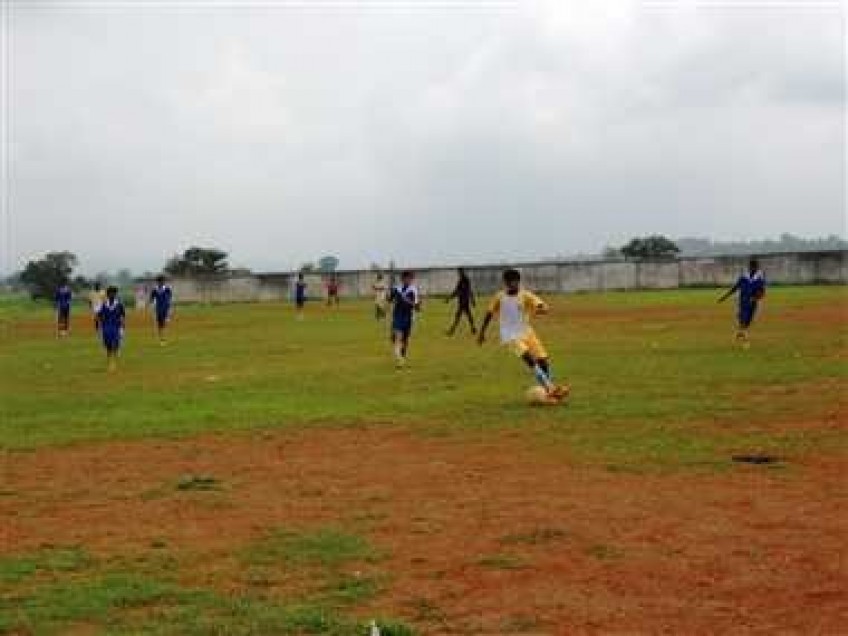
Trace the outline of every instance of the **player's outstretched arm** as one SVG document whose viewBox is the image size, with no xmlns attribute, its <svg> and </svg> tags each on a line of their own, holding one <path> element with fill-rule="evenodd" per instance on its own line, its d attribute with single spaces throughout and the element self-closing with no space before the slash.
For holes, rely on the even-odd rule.
<svg viewBox="0 0 848 636">
<path fill-rule="evenodd" d="M 531 292 L 527 291 L 525 294 L 523 301 L 525 311 L 537 315 L 542 315 L 548 313 L 549 309 L 549 305 L 539 297 Z"/>
<path fill-rule="evenodd" d="M 725 294 L 720 297 L 717 301 L 719 303 L 723 302 L 737 291 L 739 286 L 738 282 L 732 286 Z"/>
</svg>

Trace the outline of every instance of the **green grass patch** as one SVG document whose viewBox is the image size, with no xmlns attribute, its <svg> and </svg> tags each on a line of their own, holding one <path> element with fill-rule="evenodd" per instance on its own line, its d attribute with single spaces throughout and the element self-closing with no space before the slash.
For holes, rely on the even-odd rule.
<svg viewBox="0 0 848 636">
<path fill-rule="evenodd" d="M 362 537 L 346 533 L 334 528 L 321 528 L 314 531 L 296 531 L 285 529 L 277 529 L 264 538 L 252 544 L 243 551 L 241 557 L 246 564 L 255 565 L 290 564 L 336 568 L 353 561 L 362 561 L 375 558 L 376 553 Z"/>
<path fill-rule="evenodd" d="M 586 553 L 591 556 L 599 560 L 613 560 L 621 558 L 624 553 L 617 547 L 604 544 L 594 544 L 586 548 Z"/>
<path fill-rule="evenodd" d="M 0 634 L 62 634 L 83 625 L 100 634 L 184 635 L 227 634 L 237 635 L 272 634 L 317 634 L 339 636 L 366 632 L 366 622 L 346 616 L 339 608 L 341 604 L 350 607 L 371 597 L 378 587 L 374 578 L 348 576 L 324 582 L 323 594 L 312 600 L 269 598 L 248 593 L 227 595 L 215 590 L 184 587 L 177 582 L 176 564 L 156 556 L 120 557 L 98 561 L 77 548 L 49 548 L 29 554 L 5 557 L 0 563 Z M 387 618 L 379 620 L 384 634 L 413 635 L 413 630 L 399 621 Z M 322 563 L 340 564 L 338 555 L 316 560 Z M 348 556 L 351 552 L 349 545 L 340 551 Z M 338 546 L 338 540 L 328 542 Z M 322 538 L 321 545 L 329 546 Z"/>
<path fill-rule="evenodd" d="M 515 570 L 524 568 L 527 565 L 524 559 L 516 555 L 503 553 L 487 555 L 480 558 L 477 562 L 478 565 L 489 569 L 506 570 Z"/>
<path fill-rule="evenodd" d="M 735 427 L 755 443 L 775 443 L 771 423 L 845 416 L 841 400 L 848 378 L 845 357 L 848 327 L 837 319 L 848 307 L 845 289 L 840 287 L 774 288 L 763 306 L 753 332 L 753 347 L 745 352 L 733 346 L 733 306 L 715 304 L 715 291 L 701 290 L 549 296 L 553 312 L 535 322 L 539 334 L 551 353 L 555 375 L 573 385 L 571 403 L 560 409 L 529 409 L 523 391 L 534 382 L 521 362 L 498 344 L 495 329 L 487 346 L 479 348 L 467 332 L 445 338 L 450 307 L 438 301 L 426 302 L 412 339 L 410 366 L 400 373 L 393 366 L 386 325 L 372 320 L 369 302 L 348 302 L 337 310 L 310 303 L 305 321 L 298 323 L 289 305 L 259 304 L 178 307 L 168 347 L 159 347 L 147 318 L 132 311 L 118 373 L 107 375 L 103 353 L 84 311 L 76 312 L 71 338 L 58 342 L 54 336 L 52 311 L 47 306 L 20 299 L 0 306 L 0 448 L 10 450 L 97 440 L 187 436 L 203 432 L 378 425 L 406 426 L 431 435 L 479 434 L 520 429 L 550 450 L 568 453 L 570 460 L 629 467 L 722 469 L 716 461 L 734 450 L 725 429 Z M 780 434 L 776 454 L 791 455 L 836 441 L 825 431 L 797 436 Z"/>
<path fill-rule="evenodd" d="M 525 533 L 515 533 L 506 535 L 500 539 L 501 543 L 508 545 L 544 545 L 555 542 L 559 542 L 567 540 L 569 536 L 568 532 L 562 529 L 556 528 L 537 528 Z"/>
<path fill-rule="evenodd" d="M 45 547 L 37 552 L 24 555 L 12 555 L 0 558 L 0 585 L 20 582 L 32 576 L 44 576 L 87 569 L 91 562 L 91 557 L 81 547 Z"/>
<path fill-rule="evenodd" d="M 195 491 L 220 490 L 221 485 L 218 479 L 212 476 L 196 475 L 186 475 L 181 477 L 176 486 L 178 490 L 187 491 Z"/>
</svg>

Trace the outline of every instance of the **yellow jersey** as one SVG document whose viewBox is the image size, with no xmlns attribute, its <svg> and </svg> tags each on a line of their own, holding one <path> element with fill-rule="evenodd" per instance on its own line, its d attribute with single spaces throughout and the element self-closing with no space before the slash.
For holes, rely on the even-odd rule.
<svg viewBox="0 0 848 636">
<path fill-rule="evenodd" d="M 511 342 L 522 338 L 532 331 L 530 323 L 532 317 L 538 312 L 547 310 L 547 304 L 530 291 L 522 289 L 512 296 L 505 291 L 498 292 L 492 300 L 487 310 L 498 317 L 499 321 L 501 341 L 505 343 Z"/>
</svg>

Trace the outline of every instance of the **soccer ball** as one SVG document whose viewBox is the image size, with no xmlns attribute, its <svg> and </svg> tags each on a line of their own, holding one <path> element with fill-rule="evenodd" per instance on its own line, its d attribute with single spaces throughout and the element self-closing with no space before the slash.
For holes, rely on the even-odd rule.
<svg viewBox="0 0 848 636">
<path fill-rule="evenodd" d="M 527 402 L 531 405 L 547 405 L 554 404 L 556 401 L 549 396 L 545 388 L 539 385 L 534 385 L 527 389 L 525 394 Z"/>
</svg>

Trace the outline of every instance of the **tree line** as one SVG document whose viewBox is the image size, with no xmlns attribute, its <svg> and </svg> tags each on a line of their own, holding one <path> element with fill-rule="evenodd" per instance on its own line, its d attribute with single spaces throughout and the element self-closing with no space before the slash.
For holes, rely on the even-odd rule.
<svg viewBox="0 0 848 636">
<path fill-rule="evenodd" d="M 34 298 L 52 298 L 60 285 L 67 284 L 77 292 L 99 285 L 113 284 L 123 288 L 154 278 L 157 274 L 150 272 L 135 277 L 129 269 L 124 268 L 115 273 L 102 272 L 91 278 L 74 273 L 78 263 L 78 256 L 69 251 L 47 252 L 43 257 L 29 260 L 23 269 L 9 277 L 6 282 L 14 288 L 23 288 Z M 234 273 L 251 273 L 245 268 L 234 269 L 229 265 L 227 252 L 219 248 L 193 246 L 171 257 L 162 268 L 162 273 L 171 277 L 182 277 L 212 280 Z M 316 264 L 305 264 L 302 270 L 329 273 L 337 269 L 339 262 L 338 257 L 327 255 L 318 259 Z"/>
</svg>

